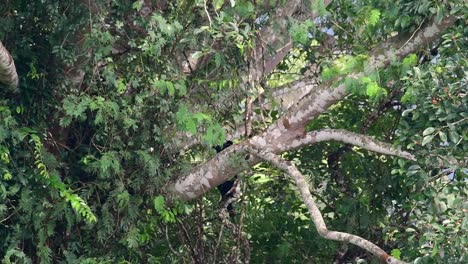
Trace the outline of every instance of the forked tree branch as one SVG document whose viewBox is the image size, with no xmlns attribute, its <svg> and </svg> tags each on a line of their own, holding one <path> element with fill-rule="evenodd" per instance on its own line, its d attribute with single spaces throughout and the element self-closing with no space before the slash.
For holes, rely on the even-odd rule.
<svg viewBox="0 0 468 264">
<path fill-rule="evenodd" d="M 300 192 L 302 199 L 306 206 L 319 234 L 326 239 L 350 243 L 355 245 L 377 256 L 382 263 L 402 264 L 407 263 L 394 258 L 379 247 L 373 243 L 365 239 L 355 235 L 347 233 L 328 230 L 324 220 L 320 211 L 315 203 L 309 188 L 310 187 L 305 178 L 292 162 L 287 161 L 276 155 L 270 152 L 261 151 L 250 146 L 243 146 L 250 153 L 262 159 L 271 163 L 278 168 L 284 170 L 294 181 Z"/>
<path fill-rule="evenodd" d="M 224 182 L 231 177 L 245 170 L 245 167 L 229 162 L 232 157 L 245 154 L 245 145 L 254 145 L 250 142 L 246 142 L 241 144 L 233 146 L 220 153 L 212 159 L 195 168 L 193 173 L 190 174 L 170 187 L 170 192 L 176 192 L 181 200 L 190 200 L 197 197 L 212 188 Z M 281 148 L 273 148 L 264 147 L 262 150 L 276 154 L 297 149 L 306 146 L 325 141 L 337 141 L 357 146 L 370 151 L 387 155 L 396 156 L 410 160 L 417 160 L 411 153 L 394 148 L 389 144 L 377 140 L 369 136 L 363 135 L 340 129 L 323 129 L 307 133 L 301 137 L 296 137 L 287 144 L 281 145 Z M 253 157 L 246 161 L 248 166 L 252 166 L 260 162 L 258 158 Z M 274 152 L 270 151 L 271 148 Z"/>
<path fill-rule="evenodd" d="M 288 110 L 288 112 L 267 128 L 264 132 L 253 137 L 242 145 L 248 144 L 268 152 L 278 154 L 292 148 L 291 143 L 306 136 L 305 127 L 307 123 L 320 115 L 333 105 L 345 98 L 348 92 L 344 84 L 334 87 L 329 83 L 324 83 L 313 89 L 299 102 Z M 219 154 L 214 158 L 194 168 L 191 172 L 168 185 L 169 193 L 178 197 L 183 200 L 191 200 L 199 196 L 246 169 L 239 166 L 233 166 L 229 164 L 229 158 L 242 153 L 236 145 Z M 431 43 L 438 37 L 451 25 L 458 19 L 452 15 L 443 18 L 439 24 L 434 19 L 424 26 L 410 39 L 405 39 L 401 36 L 389 40 L 370 52 L 369 66 L 378 69 L 387 65 L 392 61 L 403 58 L 423 45 Z M 378 150 L 388 152 L 388 148 L 383 147 L 373 141 L 368 141 L 372 146 L 365 146 L 374 151 Z M 345 139 L 361 147 L 364 142 L 363 138 L 357 138 L 350 135 Z M 298 86 L 317 86 L 306 78 L 294 83 Z M 396 155 L 414 160 L 414 157 L 403 152 L 396 153 Z M 326 133 L 330 139 L 343 137 L 336 133 Z M 359 78 L 363 73 L 357 73 L 346 77 L 351 78 Z M 248 160 L 248 165 L 252 166 L 257 163 L 258 159 Z"/>
</svg>

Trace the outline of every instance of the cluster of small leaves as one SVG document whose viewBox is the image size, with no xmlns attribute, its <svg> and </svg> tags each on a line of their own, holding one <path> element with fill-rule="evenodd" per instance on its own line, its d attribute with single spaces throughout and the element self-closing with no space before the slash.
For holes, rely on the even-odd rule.
<svg viewBox="0 0 468 264">
<path fill-rule="evenodd" d="M 6 255 L 4 262 L 24 259 L 36 262 L 96 263 L 101 261 L 114 263 L 124 259 L 134 263 L 172 259 L 167 244 L 158 242 L 164 235 L 157 227 L 161 224 L 171 224 L 188 210 L 182 202 L 174 209 L 156 208 L 158 214 L 152 214 L 155 198 L 162 190 L 158 188 L 185 165 L 171 154 L 178 152 L 169 146 L 177 131 L 190 132 L 199 137 L 208 145 L 216 145 L 224 142 L 224 131 L 217 121 L 219 117 L 198 93 L 195 98 L 191 89 L 206 86 L 214 88 L 216 98 L 232 101 L 221 96 L 232 94 L 239 82 L 235 69 L 245 61 L 244 55 L 252 48 L 253 27 L 256 9 L 251 1 L 231 1 L 231 5 L 208 7 L 213 23 L 207 28 L 208 22 L 202 18 L 206 15 L 203 1 L 190 2 L 157 3 L 165 12 L 153 11 L 148 17 L 146 1 L 124 2 L 113 2 L 110 6 L 85 2 L 75 5 L 55 0 L 46 0 L 26 8 L 23 0 L 15 0 L 0 8 L 9 14 L 18 14 L 7 19 L 9 31 L 2 27 L 0 34 L 9 36 L 4 43 L 17 48 L 10 49 L 19 63 L 21 97 L 5 93 L 7 109 L 19 107 L 18 115 L 10 115 L 2 120 L 19 122 L 19 127 L 32 127 L 32 144 L 2 144 L 0 165 L 6 182 L 0 182 L 6 200 L 1 200 L 0 220 L 12 227 L 0 231 L 0 255 Z M 213 79 L 204 77 L 211 68 L 203 68 L 200 73 L 193 72 L 194 79 L 188 80 L 182 75 L 180 65 L 186 52 L 193 49 L 201 51 L 191 58 L 200 59 L 213 54 L 213 63 L 207 63 L 208 67 L 221 67 L 225 78 Z M 19 133 L 17 128 L 4 126 L 0 133 L 6 138 Z M 212 40 L 231 43 L 212 54 Z M 196 111 L 188 110 L 194 101 L 205 104 Z M 44 208 L 40 216 L 31 217 L 36 209 Z M 94 224 L 85 226 L 81 218 Z M 24 228 L 32 232 L 27 234 L 19 232 Z M 30 177 L 38 174 L 43 176 L 38 178 Z M 30 173 L 33 164 L 35 173 Z"/>
<path fill-rule="evenodd" d="M 169 208 L 166 206 L 166 202 L 163 196 L 157 196 L 153 201 L 154 207 L 156 211 L 161 217 L 164 223 L 172 223 L 176 222 L 177 216 L 183 214 L 189 214 L 192 210 L 190 206 L 186 204 L 179 201 L 175 201 L 172 206 L 173 207 Z"/>
<path fill-rule="evenodd" d="M 28 141 L 34 145 L 34 164 L 39 172 L 39 174 L 42 178 L 43 182 L 60 192 L 60 196 L 65 198 L 66 202 L 70 202 L 72 208 L 79 214 L 85 218 L 88 223 L 92 223 L 97 221 L 96 217 L 87 204 L 82 198 L 75 194 L 71 192 L 61 180 L 56 176 L 51 176 L 46 166 L 43 161 L 42 154 L 44 147 L 40 138 L 33 130 L 24 128 L 20 130 L 20 139 L 25 137 L 29 135 L 31 139 Z"/>
<path fill-rule="evenodd" d="M 311 40 L 313 35 L 312 34 L 315 28 L 315 24 L 309 19 L 309 20 L 302 21 L 300 22 L 296 21 L 292 21 L 289 31 L 293 42 L 304 45 L 304 46 L 309 44 Z"/>
<path fill-rule="evenodd" d="M 220 124 L 213 122 L 212 118 L 208 115 L 201 112 L 193 113 L 189 111 L 187 105 L 181 104 L 176 114 L 176 117 L 179 128 L 182 131 L 186 131 L 195 136 L 200 129 L 200 126 L 206 123 L 207 125 L 205 132 L 203 134 L 202 138 L 206 144 L 212 146 L 222 144 L 225 140 L 225 134 L 223 129 Z"/>
<path fill-rule="evenodd" d="M 468 196 L 466 179 L 467 175 L 466 152 L 468 148 L 466 141 L 468 119 L 467 115 L 466 80 L 466 55 L 459 52 L 467 45 L 457 38 L 460 28 L 444 36 L 439 52 L 428 64 L 414 66 L 414 58 L 409 59 L 414 67 L 407 71 L 407 75 L 403 77 L 405 91 L 401 125 L 397 133 L 399 142 L 421 157 L 421 164 L 411 164 L 401 161 L 393 171 L 393 178 L 402 182 L 402 193 L 409 198 L 395 204 L 396 211 L 407 212 L 403 217 L 409 221 L 402 229 L 401 223 L 389 227 L 389 239 L 407 240 L 411 243 L 402 251 L 425 263 L 439 263 L 443 261 L 454 263 L 465 262 L 467 241 L 465 231 L 467 227 L 466 218 L 466 200 Z M 418 249 L 415 253 L 410 247 Z"/>
<path fill-rule="evenodd" d="M 335 78 L 348 75 L 352 73 L 356 73 L 364 71 L 365 63 L 369 57 L 361 54 L 356 56 L 346 55 L 340 57 L 332 62 L 330 66 L 324 68 L 322 72 L 322 79 L 325 81 Z"/>
<path fill-rule="evenodd" d="M 11 163 L 11 158 L 10 160 L 11 155 L 8 146 L 5 141 L 11 136 L 10 130 L 17 124 L 12 117 L 9 107 L 5 106 L 0 106 L 0 119 L 4 120 L 0 125 L 0 174 L 1 178 L 6 181 L 12 179 L 12 175 L 8 167 Z M 5 194 L 7 192 L 5 186 L 1 185 L 0 187 Z"/>
<path fill-rule="evenodd" d="M 136 16 L 135 24 L 124 22 L 139 13 L 125 3 L 113 3 L 111 7 L 102 7 L 101 12 L 90 15 L 85 2 L 77 4 L 53 0 L 32 3 L 27 7 L 24 1 L 17 0 L 0 6 L 1 13 L 17 15 L 8 16 L 9 32 L 2 26 L 0 34 L 9 36 L 2 40 L 9 47 L 19 47 L 10 49 L 17 62 L 21 85 L 20 96 L 2 91 L 0 134 L 0 169 L 2 173 L 0 184 L 0 220 L 7 228 L 0 228 L 0 255 L 6 263 L 18 261 L 50 263 L 76 263 L 87 260 L 97 259 L 115 262 L 126 259 L 138 264 L 142 248 L 170 249 L 154 242 L 158 232 L 154 227 L 158 218 L 141 209 L 150 204 L 159 184 L 167 178 L 160 170 L 161 162 L 159 154 L 162 150 L 163 130 L 172 122 L 177 104 L 172 104 L 175 96 L 178 100 L 186 93 L 185 80 L 179 76 L 177 65 L 169 63 L 175 58 L 167 52 L 182 28 L 173 18 L 155 15 L 147 21 Z M 113 49 L 117 42 L 128 48 L 117 55 Z M 74 81 L 76 70 L 85 74 L 79 85 Z M 146 36 L 128 28 L 133 26 L 148 31 Z M 153 80 L 168 80 L 163 85 L 153 86 Z M 104 18 L 107 12 L 115 12 L 109 20 Z M 29 144 L 20 138 L 32 138 Z M 133 241 L 134 237 L 139 245 L 122 241 Z M 115 243 L 107 244 L 113 235 Z M 18 127 L 31 127 L 28 131 Z M 160 96 L 170 95 L 170 100 Z M 160 71 L 154 69 L 162 65 Z M 9 110 L 17 108 L 16 113 Z"/>
<path fill-rule="evenodd" d="M 321 75 L 323 81 L 328 81 L 333 80 L 335 81 L 334 85 L 338 85 L 342 82 L 351 93 L 366 95 L 371 98 L 375 99 L 387 94 L 387 91 L 378 84 L 379 80 L 378 74 L 374 71 L 367 69 L 366 64 L 367 56 L 363 55 L 352 56 L 350 55 L 345 55 L 336 60 L 329 66 L 324 68 Z M 364 77 L 357 78 L 352 75 L 363 71 L 367 74 Z"/>
</svg>

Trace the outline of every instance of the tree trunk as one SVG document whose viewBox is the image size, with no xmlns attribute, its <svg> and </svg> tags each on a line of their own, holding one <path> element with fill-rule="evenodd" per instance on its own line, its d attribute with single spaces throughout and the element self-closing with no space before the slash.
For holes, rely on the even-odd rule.
<svg viewBox="0 0 468 264">
<path fill-rule="evenodd" d="M 15 66 L 14 61 L 12 57 L 8 51 L 4 46 L 0 40 L 0 83 L 12 88 L 16 88 L 18 84 L 18 77 Z"/>
</svg>

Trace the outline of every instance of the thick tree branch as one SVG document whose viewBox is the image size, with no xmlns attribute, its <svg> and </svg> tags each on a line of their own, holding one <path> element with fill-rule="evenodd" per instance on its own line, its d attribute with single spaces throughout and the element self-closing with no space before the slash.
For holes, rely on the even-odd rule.
<svg viewBox="0 0 468 264">
<path fill-rule="evenodd" d="M 321 213 L 316 204 L 309 189 L 309 185 L 305 179 L 305 178 L 292 162 L 287 161 L 270 152 L 260 151 L 251 147 L 246 147 L 247 151 L 256 156 L 266 161 L 270 162 L 275 166 L 285 171 L 290 176 L 291 176 L 299 190 L 302 198 L 308 209 L 310 215 L 314 223 L 319 234 L 326 239 L 344 242 L 351 243 L 375 255 L 384 263 L 405 263 L 390 256 L 378 246 L 367 240 L 358 236 L 347 233 L 328 230 Z"/>
<path fill-rule="evenodd" d="M 16 69 L 13 58 L 4 46 L 0 40 L 0 83 L 1 83 L 13 88 L 16 88 L 18 84 L 18 76 L 16 70 Z"/>
<path fill-rule="evenodd" d="M 315 118 L 327 110 L 330 106 L 343 99 L 348 94 L 344 82 L 334 88 L 329 81 L 314 89 L 295 106 L 290 109 L 287 114 L 271 125 L 263 135 L 258 136 L 259 143 L 264 142 L 260 139 L 265 139 L 263 146 L 274 146 L 280 137 L 285 136 L 286 131 L 290 132 L 294 131 L 297 133 L 291 133 L 282 140 L 282 143 L 289 144 L 293 137 L 300 136 L 305 125 L 311 120 Z M 417 51 L 419 47 L 432 42 L 445 30 L 456 21 L 456 17 L 452 16 L 448 16 L 443 19 L 439 25 L 434 19 L 413 36 L 405 41 L 401 36 L 397 36 L 382 44 L 372 51 L 368 63 L 368 67 L 376 69 L 389 65 L 391 61 L 401 59 L 413 52 Z M 296 81 L 304 86 L 310 86 L 315 84 L 312 81 L 307 79 Z M 358 79 L 364 76 L 364 73 L 356 73 L 346 77 Z M 268 134 L 273 135 L 268 141 Z M 342 78 L 333 81 L 340 81 Z"/>
<path fill-rule="evenodd" d="M 411 153 L 393 148 L 390 144 L 376 140 L 372 137 L 356 133 L 341 129 L 320 129 L 322 130 L 313 131 L 306 134 L 301 138 L 297 138 L 293 140 L 290 144 L 290 149 L 287 150 L 299 148 L 299 147 L 325 141 L 337 141 L 356 146 L 360 147 L 367 150 L 387 155 L 396 156 L 410 160 L 416 161 L 416 159 Z"/>
<path fill-rule="evenodd" d="M 391 62 L 390 58 L 398 59 L 403 58 L 410 54 L 415 52 L 417 49 L 425 44 L 429 44 L 435 40 L 448 28 L 457 20 L 457 17 L 453 15 L 445 16 L 438 24 L 435 17 L 434 17 L 424 26 L 412 36 L 404 35 L 398 35 L 383 43 L 374 49 L 371 55 L 370 65 L 376 68 L 381 68 L 389 65 Z"/>
<path fill-rule="evenodd" d="M 169 194 L 175 194 L 179 199 L 187 201 L 195 198 L 210 190 L 210 189 L 219 185 L 247 168 L 259 163 L 260 160 L 254 157 L 246 161 L 247 163 L 245 167 L 230 161 L 233 157 L 245 155 L 245 149 L 242 148 L 242 145 L 234 145 L 224 150 L 208 161 L 198 166 L 192 170 L 192 172 L 179 179 L 174 183 L 170 184 L 168 187 Z"/>
</svg>

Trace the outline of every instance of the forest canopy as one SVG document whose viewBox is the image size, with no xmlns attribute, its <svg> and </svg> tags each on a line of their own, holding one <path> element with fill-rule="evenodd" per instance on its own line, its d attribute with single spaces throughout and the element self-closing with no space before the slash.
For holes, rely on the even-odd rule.
<svg viewBox="0 0 468 264">
<path fill-rule="evenodd" d="M 416 1 L 338 0 L 140 0 L 134 1 L 112 0 L 3 0 L 0 4 L 0 256 L 1 263 L 467 263 L 468 239 L 467 139 L 468 135 L 467 1 L 423 0 Z"/>
</svg>

